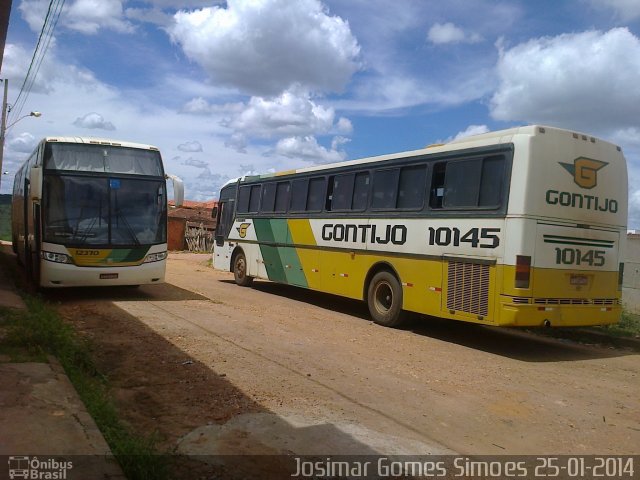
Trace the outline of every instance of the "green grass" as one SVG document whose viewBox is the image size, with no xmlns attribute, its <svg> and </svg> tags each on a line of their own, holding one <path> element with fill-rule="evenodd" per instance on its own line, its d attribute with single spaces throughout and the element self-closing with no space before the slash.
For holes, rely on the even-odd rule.
<svg viewBox="0 0 640 480">
<path fill-rule="evenodd" d="M 633 314 L 626 312 L 624 312 L 619 323 L 617 324 L 600 327 L 597 327 L 598 330 L 613 336 L 622 337 L 640 337 L 640 315 Z"/>
<path fill-rule="evenodd" d="M 118 412 L 109 394 L 109 386 L 106 379 L 97 369 L 92 359 L 90 344 L 76 335 L 72 327 L 61 319 L 57 312 L 37 298 L 28 296 L 24 299 L 29 310 L 25 312 L 15 312 L 4 309 L 0 311 L 0 327 L 2 331 L 0 338 L 0 353 L 7 355 L 14 361 L 46 361 L 46 355 L 51 354 L 58 358 L 88 411 L 97 424 L 128 479 L 161 479 L 168 478 L 168 466 L 167 457 L 160 455 L 155 446 L 156 442 L 153 436 L 141 436 L 134 433 L 119 419 Z"/>
<path fill-rule="evenodd" d="M 11 241 L 11 205 L 4 204 L 0 204 L 0 240 Z"/>
</svg>

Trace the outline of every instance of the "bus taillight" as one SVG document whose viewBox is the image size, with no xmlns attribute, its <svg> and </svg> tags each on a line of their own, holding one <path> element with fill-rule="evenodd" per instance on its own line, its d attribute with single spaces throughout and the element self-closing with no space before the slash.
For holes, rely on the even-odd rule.
<svg viewBox="0 0 640 480">
<path fill-rule="evenodd" d="M 517 255 L 516 259 L 515 282 L 515 287 L 518 288 L 528 289 L 530 285 L 531 256 L 527 256 Z"/>
</svg>

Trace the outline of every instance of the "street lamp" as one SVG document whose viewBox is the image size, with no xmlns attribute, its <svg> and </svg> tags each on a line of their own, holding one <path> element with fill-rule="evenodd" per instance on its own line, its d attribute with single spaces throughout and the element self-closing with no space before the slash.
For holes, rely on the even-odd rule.
<svg viewBox="0 0 640 480">
<path fill-rule="evenodd" d="M 6 133 L 6 131 L 21 120 L 28 117 L 34 117 L 39 118 L 42 114 L 43 113 L 36 111 L 35 111 L 30 112 L 30 113 L 19 118 L 6 127 L 2 133 L 3 140 Z"/>
</svg>

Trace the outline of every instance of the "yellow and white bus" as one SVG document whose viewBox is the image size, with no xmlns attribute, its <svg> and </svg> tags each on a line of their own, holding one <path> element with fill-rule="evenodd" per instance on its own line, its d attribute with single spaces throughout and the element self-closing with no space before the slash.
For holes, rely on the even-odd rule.
<svg viewBox="0 0 640 480">
<path fill-rule="evenodd" d="M 249 285 L 255 277 L 367 301 L 372 318 L 381 325 L 399 326 L 406 311 L 476 323 L 500 326 L 579 326 L 617 323 L 621 313 L 622 250 L 626 232 L 627 208 L 627 166 L 620 147 L 585 134 L 541 126 L 527 126 L 483 134 L 420 150 L 259 176 L 246 176 L 221 188 L 214 258 L 214 268 L 233 271 L 238 285 Z"/>
<path fill-rule="evenodd" d="M 30 281 L 38 287 L 60 287 L 152 284 L 164 282 L 167 251 L 167 197 L 166 178 L 159 150 L 153 146 L 102 139 L 75 137 L 49 137 L 43 139 L 15 175 L 12 205 L 12 233 L 13 247 L 19 262 L 25 266 Z M 176 204 L 182 204 L 183 188 L 181 180 L 173 176 Z"/>
</svg>

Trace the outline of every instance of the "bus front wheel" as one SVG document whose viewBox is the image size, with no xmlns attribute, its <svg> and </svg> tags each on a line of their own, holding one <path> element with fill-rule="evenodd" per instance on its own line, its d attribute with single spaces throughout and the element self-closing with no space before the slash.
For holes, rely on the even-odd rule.
<svg viewBox="0 0 640 480">
<path fill-rule="evenodd" d="M 380 271 L 373 276 L 368 288 L 367 302 L 370 314 L 374 321 L 381 325 L 389 327 L 398 327 L 403 323 L 402 300 L 403 293 L 401 284 L 393 274 L 387 271 Z"/>
<path fill-rule="evenodd" d="M 233 267 L 234 278 L 237 285 L 246 287 L 251 285 L 253 281 L 253 277 L 247 276 L 247 263 L 246 258 L 243 252 L 239 252 L 234 258 Z"/>
</svg>

